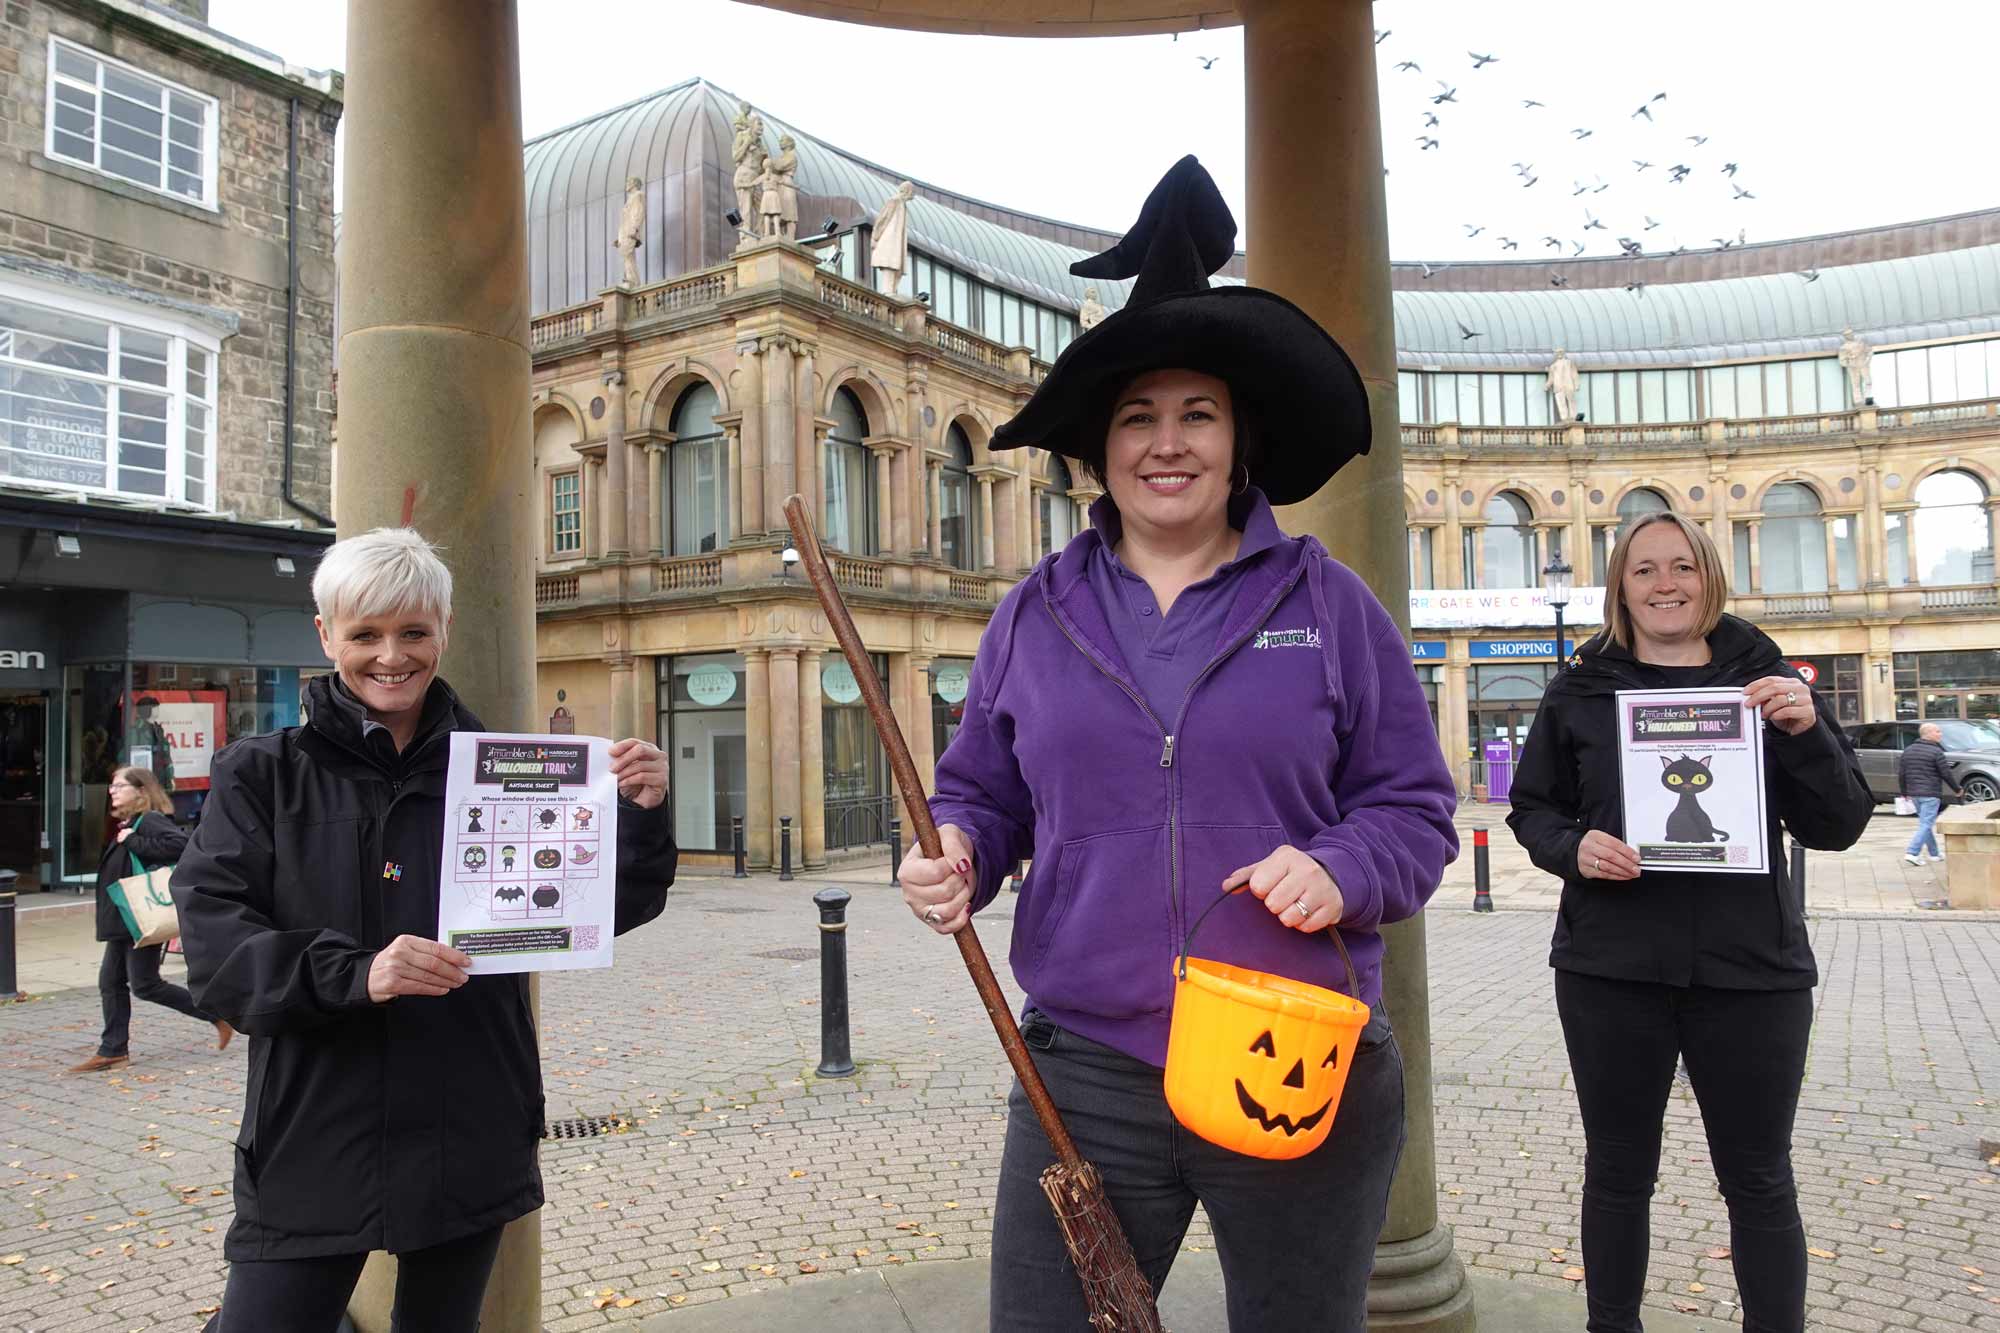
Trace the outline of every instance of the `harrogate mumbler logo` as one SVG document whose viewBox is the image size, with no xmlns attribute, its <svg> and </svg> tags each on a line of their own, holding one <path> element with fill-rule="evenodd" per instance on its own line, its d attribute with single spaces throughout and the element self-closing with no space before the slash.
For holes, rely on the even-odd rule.
<svg viewBox="0 0 2000 1333">
<path fill-rule="evenodd" d="M 1256 649 L 1292 647 L 1320 648 L 1321 636 L 1317 626 L 1301 629 L 1278 630 L 1258 632 L 1251 645 Z"/>
</svg>

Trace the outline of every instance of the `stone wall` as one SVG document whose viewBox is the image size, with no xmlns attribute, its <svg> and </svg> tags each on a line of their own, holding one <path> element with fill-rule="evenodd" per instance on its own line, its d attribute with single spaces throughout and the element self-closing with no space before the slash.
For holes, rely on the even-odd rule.
<svg viewBox="0 0 2000 1333">
<path fill-rule="evenodd" d="M 218 402 L 216 509 L 247 519 L 308 519 L 282 500 L 286 319 L 289 279 L 286 230 L 288 118 L 291 98 L 297 97 L 299 302 L 295 356 L 294 495 L 320 514 L 330 512 L 333 411 L 333 129 L 341 110 L 339 77 L 327 88 L 294 81 L 227 50 L 199 46 L 130 16 L 81 0 L 5 0 L 0 5 L 0 252 L 32 257 L 181 300 L 234 311 L 240 330 L 223 344 Z M 212 210 L 45 156 L 48 51 L 51 33 L 170 82 L 214 97 L 220 108 L 217 210 Z"/>
</svg>

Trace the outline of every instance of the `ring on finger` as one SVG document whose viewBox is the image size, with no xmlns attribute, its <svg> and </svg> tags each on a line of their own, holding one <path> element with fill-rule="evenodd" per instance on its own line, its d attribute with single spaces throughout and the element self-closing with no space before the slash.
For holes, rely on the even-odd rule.
<svg viewBox="0 0 2000 1333">
<path fill-rule="evenodd" d="M 941 920 L 938 914 L 936 907 L 931 907 L 926 909 L 923 915 L 925 920 L 933 925 L 941 924 Z"/>
<path fill-rule="evenodd" d="M 1600 856 L 1593 859 L 1593 867 L 1594 871 L 1601 873 L 1602 867 L 1602 860 Z"/>
<path fill-rule="evenodd" d="M 1301 899 L 1296 901 L 1292 904 L 1292 908 L 1300 913 L 1303 920 L 1306 917 L 1310 916 L 1312 909 Z"/>
</svg>

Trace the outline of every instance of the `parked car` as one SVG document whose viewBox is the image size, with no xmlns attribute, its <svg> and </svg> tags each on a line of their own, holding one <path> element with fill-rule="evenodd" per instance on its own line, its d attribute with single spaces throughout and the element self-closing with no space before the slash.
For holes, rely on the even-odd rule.
<svg viewBox="0 0 2000 1333">
<path fill-rule="evenodd" d="M 1950 769 L 1968 801 L 2000 800 L 2000 725 L 1985 720 L 1931 719 L 1942 729 L 1942 743 Z M 1855 745 L 1869 786 L 1878 803 L 1896 798 L 1898 760 L 1903 750 L 1918 739 L 1919 721 L 1852 724 L 1845 729 Z"/>
</svg>

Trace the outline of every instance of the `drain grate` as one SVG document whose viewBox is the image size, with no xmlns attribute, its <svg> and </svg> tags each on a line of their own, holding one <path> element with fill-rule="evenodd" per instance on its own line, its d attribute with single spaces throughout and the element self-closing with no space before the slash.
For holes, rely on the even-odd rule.
<svg viewBox="0 0 2000 1333">
<path fill-rule="evenodd" d="M 573 1140 L 623 1132 L 630 1127 L 630 1122 L 622 1115 L 606 1115 L 604 1116 L 578 1117 L 552 1121 L 547 1124 L 544 1138 L 548 1140 Z"/>
<path fill-rule="evenodd" d="M 816 948 L 806 947 L 790 947 L 756 952 L 750 956 L 767 959 L 790 961 L 807 961 L 817 958 L 821 952 Z"/>
</svg>

